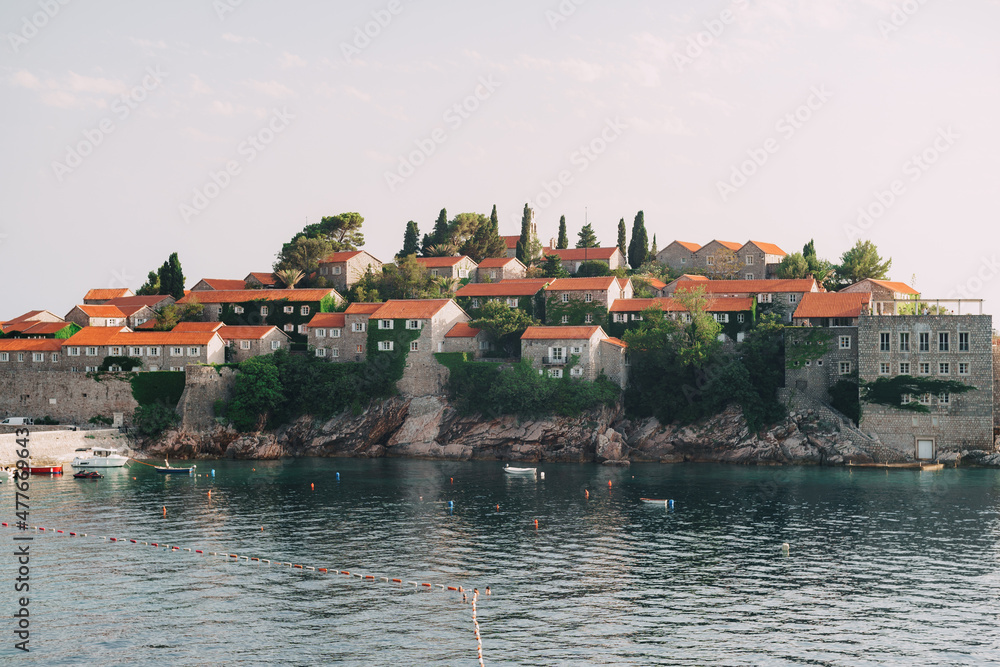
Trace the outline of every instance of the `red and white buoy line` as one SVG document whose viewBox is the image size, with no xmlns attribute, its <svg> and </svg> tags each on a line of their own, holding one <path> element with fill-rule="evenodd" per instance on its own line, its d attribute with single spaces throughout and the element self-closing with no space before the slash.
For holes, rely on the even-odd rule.
<svg viewBox="0 0 1000 667">
<path fill-rule="evenodd" d="M 364 581 L 379 582 L 388 584 L 413 585 L 415 589 L 424 590 L 452 591 L 462 594 L 462 603 L 467 600 L 467 589 L 462 586 L 455 586 L 436 583 L 426 583 L 415 581 L 406 581 L 402 578 L 396 578 L 357 573 L 333 568 L 308 566 L 225 552 L 207 551 L 202 549 L 184 548 L 174 545 L 141 541 L 135 539 L 93 535 L 85 533 L 34 526 L 29 526 L 27 529 L 66 535 L 70 537 L 90 537 L 116 543 L 141 545 L 166 550 L 171 553 L 184 551 L 201 556 L 220 556 L 228 562 L 238 562 L 242 560 L 251 563 L 286 566 L 292 569 L 308 570 L 326 574 L 337 574 L 356 578 Z M 478 647 L 478 663 L 483 666 L 482 646 L 476 608 L 479 593 L 477 589 L 473 589 L 472 604 L 472 615 Z M 21 528 L 18 523 L 0 522 L 0 527 Z"/>
</svg>

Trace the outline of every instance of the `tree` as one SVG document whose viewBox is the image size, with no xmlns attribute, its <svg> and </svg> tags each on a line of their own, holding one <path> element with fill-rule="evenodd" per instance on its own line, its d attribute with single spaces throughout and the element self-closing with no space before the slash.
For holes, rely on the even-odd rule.
<svg viewBox="0 0 1000 667">
<path fill-rule="evenodd" d="M 526 265 L 530 264 L 532 259 L 528 254 L 531 236 L 531 231 L 532 211 L 526 202 L 525 204 L 522 216 L 520 236 L 516 246 L 516 258 Z"/>
<path fill-rule="evenodd" d="M 802 254 L 808 265 L 810 274 L 818 281 L 822 283 L 829 290 L 836 289 L 834 267 L 829 261 L 819 259 L 816 252 L 814 241 L 810 240 L 807 244 L 804 245 Z"/>
<path fill-rule="evenodd" d="M 543 264 L 541 268 L 543 277 L 550 278 L 559 278 L 568 277 L 569 273 L 564 268 L 558 255 L 551 254 L 546 256 Z"/>
<path fill-rule="evenodd" d="M 474 225 L 471 236 L 459 249 L 460 254 L 469 256 L 477 263 L 488 257 L 501 257 L 506 256 L 506 245 L 499 235 L 498 230 L 498 221 L 496 217 L 496 209 L 495 204 L 490 219 L 478 214 L 461 214 L 455 218 L 457 224 L 461 216 L 476 216 L 474 220 L 469 217 L 469 223 L 463 221 L 460 225 L 470 224 Z"/>
<path fill-rule="evenodd" d="M 295 285 L 306 275 L 299 269 L 288 268 L 275 271 L 276 277 L 289 289 L 294 289 Z"/>
<path fill-rule="evenodd" d="M 595 233 L 591 224 L 589 222 L 583 226 L 578 234 L 578 240 L 576 244 L 576 248 L 594 248 L 599 247 L 599 243 Z"/>
<path fill-rule="evenodd" d="M 607 263 L 600 261 L 592 260 L 582 262 L 575 273 L 575 277 L 591 277 L 608 276 L 612 275 L 612 271 Z"/>
<path fill-rule="evenodd" d="M 854 247 L 845 252 L 841 257 L 841 263 L 835 269 L 837 283 L 842 286 L 850 285 L 866 279 L 887 279 L 892 262 L 891 258 L 883 260 L 879 255 L 876 245 L 870 241 L 858 240 Z"/>
<path fill-rule="evenodd" d="M 436 221 L 431 236 L 431 245 L 440 245 L 449 242 L 449 226 L 446 208 L 442 208 Z"/>
<path fill-rule="evenodd" d="M 656 240 L 656 235 L 654 234 L 653 238 L 646 261 L 647 263 L 651 261 L 656 261 L 656 257 L 658 253 L 657 241 Z"/>
<path fill-rule="evenodd" d="M 177 299 L 184 297 L 184 284 L 185 280 L 177 252 L 170 255 L 157 271 L 149 271 L 147 281 L 137 290 L 137 295 L 170 295 Z"/>
<path fill-rule="evenodd" d="M 141 296 L 146 295 L 160 295 L 160 282 L 158 273 L 155 271 L 149 271 L 146 282 L 137 290 L 136 294 Z"/>
<path fill-rule="evenodd" d="M 634 268 L 638 268 L 644 264 L 649 251 L 648 244 L 648 237 L 644 222 L 644 213 L 641 209 L 636 215 L 634 221 L 631 235 L 632 239 L 628 246 L 628 252 L 627 256 L 630 266 Z"/>
<path fill-rule="evenodd" d="M 275 271 L 282 271 L 288 269 L 301 271 L 306 275 L 316 272 L 320 261 L 333 252 L 333 246 L 327 239 L 316 237 L 311 238 L 300 234 L 291 242 L 284 244 L 276 259 L 273 267 Z"/>
<path fill-rule="evenodd" d="M 273 265 L 273 270 L 295 269 L 300 270 L 307 276 L 315 272 L 320 260 L 334 252 L 357 250 L 358 246 L 364 245 L 364 236 L 361 230 L 365 219 L 357 212 L 349 212 L 333 216 L 324 217 L 317 223 L 307 225 L 282 246 Z"/>
<path fill-rule="evenodd" d="M 245 432 L 262 430 L 270 413 L 281 403 L 283 397 L 278 368 L 272 355 L 252 357 L 241 363 L 234 383 L 234 397 L 227 407 L 226 414 L 237 430 Z"/>
<path fill-rule="evenodd" d="M 417 222 L 411 220 L 407 223 L 404 235 L 403 247 L 398 256 L 403 257 L 417 254 L 420 250 L 420 236 Z"/>
<path fill-rule="evenodd" d="M 626 226 L 623 218 L 620 218 L 618 225 L 617 245 L 623 256 L 628 257 L 628 250 L 626 232 Z"/>
<path fill-rule="evenodd" d="M 491 300 L 486 302 L 480 310 L 480 316 L 469 323 L 471 327 L 481 329 L 510 357 L 519 356 L 520 346 L 520 337 L 528 327 L 538 323 L 521 309 L 509 307 L 506 303 Z"/>
<path fill-rule="evenodd" d="M 170 330 L 180 322 L 194 322 L 203 321 L 204 305 L 196 301 L 193 301 L 184 305 L 172 304 L 167 305 L 157 311 L 155 316 L 156 322 L 153 328 L 158 331 L 166 331 Z"/>
<path fill-rule="evenodd" d="M 565 215 L 561 215 L 560 219 L 558 236 L 556 248 L 559 249 L 567 249 L 569 242 L 567 232 L 567 228 Z"/>
<path fill-rule="evenodd" d="M 707 311 L 709 300 L 705 295 L 703 286 L 692 290 L 676 291 L 673 298 L 685 308 L 690 317 L 690 321 L 680 327 L 680 336 L 675 338 L 679 360 L 684 365 L 699 368 L 704 367 L 722 345 L 717 338 L 722 326 Z"/>
<path fill-rule="evenodd" d="M 740 260 L 736 253 L 724 247 L 720 247 L 717 251 L 714 257 L 714 264 L 707 267 L 706 274 L 713 279 L 723 279 L 730 280 L 739 278 L 744 265 Z"/>
<path fill-rule="evenodd" d="M 785 256 L 777 267 L 775 274 L 777 278 L 786 279 L 799 279 L 806 278 L 810 273 L 809 263 L 801 253 L 792 253 Z"/>
</svg>

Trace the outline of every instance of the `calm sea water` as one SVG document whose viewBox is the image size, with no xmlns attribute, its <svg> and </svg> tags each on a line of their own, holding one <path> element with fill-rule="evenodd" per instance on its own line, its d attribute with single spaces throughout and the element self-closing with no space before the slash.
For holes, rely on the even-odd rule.
<svg viewBox="0 0 1000 667">
<path fill-rule="evenodd" d="M 496 463 L 313 459 L 276 462 L 202 462 L 199 473 L 215 468 L 216 478 L 164 477 L 141 465 L 112 472 L 102 481 L 33 479 L 31 525 L 354 571 L 494 591 L 478 605 L 486 664 L 755 665 L 921 665 L 1000 664 L 1000 474 L 995 470 L 894 471 L 639 464 L 623 470 L 587 465 L 541 464 L 545 479 L 511 477 Z M 458 594 L 220 558 L 36 531 L 31 547 L 31 653 L 13 650 L 14 593 L 3 595 L 0 661 L 10 664 L 283 664 L 476 665 L 476 646 L 470 608 Z M 13 529 L 1 528 L 0 579 L 14 585 Z M 6 479 L 0 488 L 3 521 L 13 518 L 13 490 Z M 675 509 L 640 502 L 639 497 L 673 498 Z"/>
</svg>

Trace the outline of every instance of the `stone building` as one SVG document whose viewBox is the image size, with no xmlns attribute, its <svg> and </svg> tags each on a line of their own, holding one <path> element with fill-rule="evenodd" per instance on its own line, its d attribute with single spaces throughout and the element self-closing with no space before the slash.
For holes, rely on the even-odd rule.
<svg viewBox="0 0 1000 667">
<path fill-rule="evenodd" d="M 110 288 L 106 289 L 92 289 L 87 292 L 83 300 L 83 305 L 101 305 L 112 299 L 118 298 L 135 296 L 134 292 L 130 289 L 126 288 Z"/>
<path fill-rule="evenodd" d="M 328 284 L 342 293 L 346 292 L 364 276 L 369 269 L 374 275 L 381 274 L 383 263 L 366 251 L 356 250 L 350 251 L 336 252 L 320 260 L 318 266 L 318 275 L 327 280 Z"/>
<path fill-rule="evenodd" d="M 541 320 L 544 315 L 544 296 L 542 292 L 553 279 L 543 278 L 539 279 L 526 279 L 506 280 L 495 283 L 471 283 L 463 286 L 456 291 L 455 297 L 461 307 L 473 317 L 477 317 L 481 307 L 488 301 L 500 301 L 512 308 L 519 308 L 532 317 Z"/>
<path fill-rule="evenodd" d="M 64 319 L 77 324 L 82 327 L 115 327 L 128 326 L 126 315 L 117 306 L 107 305 L 91 305 L 83 304 L 75 306 L 67 313 Z"/>
<path fill-rule="evenodd" d="M 772 243 L 749 241 L 737 251 L 737 257 L 743 264 L 741 271 L 741 278 L 749 280 L 758 280 L 774 278 L 778 266 L 787 254 L 784 250 Z"/>
<path fill-rule="evenodd" d="M 863 314 L 871 314 L 871 293 L 815 292 L 803 293 L 796 309 L 793 314 L 793 326 L 810 327 L 857 326 L 859 317 Z"/>
<path fill-rule="evenodd" d="M 418 264 L 427 270 L 432 277 L 449 278 L 456 280 L 475 279 L 477 264 L 471 258 L 464 256 L 440 257 L 419 257 L 415 258 Z"/>
<path fill-rule="evenodd" d="M 312 351 L 314 356 L 332 361 L 341 361 L 341 353 L 344 352 L 343 360 L 349 360 L 350 352 L 344 332 L 346 324 L 346 315 L 342 313 L 317 313 L 307 325 L 308 348 Z"/>
<path fill-rule="evenodd" d="M 272 354 L 280 349 L 288 349 L 290 340 L 288 335 L 274 326 L 227 326 L 223 325 L 217 330 L 226 347 L 225 358 L 227 363 L 240 363 L 251 357 Z"/>
<path fill-rule="evenodd" d="M 202 279 L 193 286 L 190 291 L 223 290 L 229 291 L 236 290 L 242 290 L 247 289 L 246 281 L 239 279 Z"/>
<path fill-rule="evenodd" d="M 568 273 L 573 274 L 577 273 L 584 262 L 598 262 L 608 265 L 611 271 L 621 268 L 627 268 L 627 261 L 625 257 L 617 246 L 612 247 L 559 249 L 547 247 L 542 250 L 543 256 L 555 255 L 559 257 L 561 265 Z"/>
<path fill-rule="evenodd" d="M 766 242 L 750 241 L 742 244 L 726 241 L 714 240 L 703 246 L 689 242 L 674 241 L 658 252 L 656 258 L 658 262 L 678 271 L 699 271 L 720 278 L 748 280 L 759 280 L 775 278 L 775 270 L 787 253 L 775 244 Z"/>
<path fill-rule="evenodd" d="M 903 311 L 909 309 L 909 313 L 902 312 L 898 314 L 917 314 L 912 309 L 915 305 L 906 302 L 919 299 L 920 293 L 906 283 L 872 279 L 866 279 L 840 290 L 841 293 L 866 293 L 870 295 L 870 300 L 873 305 L 875 314 L 896 314 L 896 307 Z"/>
<path fill-rule="evenodd" d="M 608 332 L 620 336 L 627 330 L 638 327 L 643 319 L 642 312 L 651 307 L 660 309 L 670 319 L 690 322 L 690 314 L 683 304 L 672 298 L 657 297 L 659 298 L 642 298 L 620 299 L 615 301 L 609 311 Z M 755 301 L 749 297 L 713 297 L 708 300 L 706 310 L 722 327 L 720 335 L 736 342 L 742 342 L 746 333 L 752 327 L 755 320 Z"/>
<path fill-rule="evenodd" d="M 554 378 L 560 378 L 567 374 L 571 377 L 594 381 L 601 373 L 623 388 L 627 383 L 627 361 L 625 345 L 620 340 L 609 337 L 601 326 L 534 326 L 528 328 L 521 337 L 521 360 Z"/>
<path fill-rule="evenodd" d="M 244 289 L 274 289 L 283 287 L 283 285 L 276 275 L 272 272 L 250 272 L 244 279 Z"/>
<path fill-rule="evenodd" d="M 520 240 L 520 235 L 505 235 L 500 237 L 504 241 L 506 248 L 506 254 L 508 258 L 516 258 L 516 251 L 517 245 Z"/>
<path fill-rule="evenodd" d="M 69 339 L 60 341 L 64 359 L 62 369 L 79 372 L 95 372 L 106 356 L 139 358 L 143 365 L 140 370 L 150 371 L 165 370 L 183 370 L 187 364 L 216 364 L 225 362 L 224 343 L 217 331 L 164 332 L 152 331 L 131 332 L 126 328 L 104 327 L 87 327 Z"/>
<path fill-rule="evenodd" d="M 682 291 L 702 290 L 707 296 L 752 297 L 756 299 L 758 316 L 768 312 L 773 312 L 779 315 L 784 323 L 792 323 L 794 313 L 804 294 L 823 291 L 823 287 L 812 278 L 804 279 L 736 280 L 680 280 L 673 283 L 673 292 Z"/>
<path fill-rule="evenodd" d="M 331 358 L 331 361 L 360 362 L 365 360 L 368 350 L 368 330 L 370 317 L 383 306 L 383 303 L 374 303 L 357 302 L 349 304 L 344 313 L 345 320 L 342 332 L 343 343 L 338 358 Z"/>
<path fill-rule="evenodd" d="M 673 241 L 657 253 L 656 258 L 658 262 L 676 270 L 683 271 L 693 270 L 697 265 L 695 259 L 695 254 L 702 247 L 698 244 L 689 242 L 677 241 Z"/>
<path fill-rule="evenodd" d="M 521 279 L 525 278 L 527 267 L 521 262 L 515 258 L 507 257 L 502 258 L 485 258 L 478 264 L 477 271 L 477 282 L 482 283 L 495 283 L 502 280 Z"/>
<path fill-rule="evenodd" d="M 494 348 L 492 343 L 487 335 L 483 330 L 472 327 L 467 322 L 460 322 L 455 324 L 445 336 L 443 351 L 447 353 L 464 353 L 474 358 L 478 358 L 490 356 Z"/>
<path fill-rule="evenodd" d="M 728 279 L 740 279 L 742 275 L 742 263 L 737 255 L 743 244 L 728 241 L 712 240 L 694 253 L 695 268 L 702 270 L 707 274 L 713 277 Z"/>
<path fill-rule="evenodd" d="M 66 320 L 46 310 L 33 310 L 6 321 L 0 322 L 0 333 L 6 334 L 11 331 L 25 328 L 33 323 L 44 322 L 62 322 Z"/>
<path fill-rule="evenodd" d="M 67 370 L 62 359 L 62 339 L 47 339 L 5 338 L 0 340 L 0 371 L 30 370 L 35 371 Z"/>
<path fill-rule="evenodd" d="M 628 299 L 634 295 L 630 279 L 620 279 L 613 276 L 604 277 L 572 278 L 561 278 L 553 280 L 545 289 L 545 322 L 550 325 L 586 325 L 603 323 L 612 304 L 618 299 Z"/>
</svg>

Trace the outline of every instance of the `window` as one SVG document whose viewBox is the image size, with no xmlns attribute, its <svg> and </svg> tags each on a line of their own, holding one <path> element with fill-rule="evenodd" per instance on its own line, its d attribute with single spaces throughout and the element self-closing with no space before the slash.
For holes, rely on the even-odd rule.
<svg viewBox="0 0 1000 667">
<path fill-rule="evenodd" d="M 431 271 L 431 275 L 434 277 L 438 277 L 439 276 L 439 272 L 438 269 L 432 269 Z"/>
<path fill-rule="evenodd" d="M 200 347 L 189 347 L 188 350 L 188 356 L 199 356 L 200 354 Z"/>
<path fill-rule="evenodd" d="M 315 329 L 315 334 L 317 338 L 325 338 L 326 336 L 326 330 L 322 328 L 317 328 L 319 329 Z"/>
<path fill-rule="evenodd" d="M 919 399 L 919 403 L 923 405 L 931 405 L 931 396 L 930 392 L 925 394 L 921 395 Z"/>
<path fill-rule="evenodd" d="M 79 356 L 80 354 L 80 348 L 78 347 L 69 347 L 68 346 L 67 351 L 68 356 Z"/>
<path fill-rule="evenodd" d="M 554 347 L 549 349 L 550 355 L 550 359 L 553 361 L 561 361 L 565 359 L 565 348 L 561 347 Z"/>
<path fill-rule="evenodd" d="M 789 293 L 788 298 L 789 303 L 796 303 L 797 301 L 798 295 L 796 294 L 790 294 Z"/>
<path fill-rule="evenodd" d="M 413 352 L 419 351 L 419 342 L 417 341 L 411 341 L 410 346 L 410 351 Z"/>
<path fill-rule="evenodd" d="M 394 324 L 393 320 L 389 319 L 380 319 L 377 327 L 381 330 L 392 330 Z"/>
<path fill-rule="evenodd" d="M 561 295 L 561 302 L 564 303 L 568 303 L 569 299 L 569 295 L 565 293 Z"/>
<path fill-rule="evenodd" d="M 910 334 L 907 332 L 899 332 L 899 351 L 904 352 L 909 352 L 910 348 Z"/>
<path fill-rule="evenodd" d="M 280 341 L 275 340 L 271 342 L 271 348 L 272 350 L 276 350 L 280 349 L 281 345 Z"/>
<path fill-rule="evenodd" d="M 417 330 L 421 329 L 421 320 L 407 320 L 406 325 L 406 329 L 411 330 Z"/>
<path fill-rule="evenodd" d="M 223 312 L 223 307 L 218 305 L 216 313 L 221 316 Z M 143 322 L 147 321 L 145 319 L 141 321 Z"/>
<path fill-rule="evenodd" d="M 634 321 L 643 321 L 643 316 L 639 313 L 632 313 L 631 318 Z M 675 314 L 671 313 L 671 317 Z"/>
<path fill-rule="evenodd" d="M 824 360 L 820 359 L 816 361 L 816 365 L 819 366 L 823 366 L 823 361 Z"/>
<path fill-rule="evenodd" d="M 97 356 L 98 354 L 98 348 L 96 347 L 88 347 L 87 346 L 86 351 L 87 356 Z"/>
<path fill-rule="evenodd" d="M 140 347 L 132 347 L 131 350 L 131 355 L 135 357 L 138 356 L 142 356 L 142 348 Z"/>
<path fill-rule="evenodd" d="M 491 347 L 489 341 L 485 340 L 480 340 L 479 343 L 479 349 L 482 350 L 487 350 Z"/>
<path fill-rule="evenodd" d="M 567 315 L 563 315 L 561 318 L 561 323 L 563 324 L 567 324 L 569 319 Z"/>
<path fill-rule="evenodd" d="M 318 357 L 325 357 L 326 355 L 326 349 L 324 348 L 316 348 L 315 352 L 315 356 Z"/>
<path fill-rule="evenodd" d="M 579 367 L 573 367 L 575 368 L 571 369 L 570 374 L 573 377 L 582 377 L 583 375 L 583 369 Z"/>
<path fill-rule="evenodd" d="M 585 293 L 584 298 L 585 303 L 589 303 L 593 301 L 593 297 L 591 293 Z"/>
<path fill-rule="evenodd" d="M 911 401 L 912 403 L 912 396 L 909 394 L 903 394 L 901 397 L 901 404 L 905 405 L 910 403 Z"/>
<path fill-rule="evenodd" d="M 589 323 L 588 324 L 593 322 L 593 314 L 588 312 L 585 316 L 585 323 Z"/>
<path fill-rule="evenodd" d="M 714 266 L 714 256 L 710 256 L 706 257 L 706 265 L 710 266 Z"/>
<path fill-rule="evenodd" d="M 742 313 L 738 313 L 737 316 L 737 322 L 740 323 L 744 323 L 745 319 L 745 315 Z"/>
<path fill-rule="evenodd" d="M 626 314 L 624 313 L 615 313 L 613 317 L 613 321 L 616 322 L 625 322 L 626 320 Z"/>
<path fill-rule="evenodd" d="M 938 351 L 949 351 L 950 341 L 950 334 L 947 332 L 939 332 L 938 337 Z"/>
<path fill-rule="evenodd" d="M 290 323 L 286 323 L 283 327 L 284 332 L 294 332 L 294 325 Z"/>
<path fill-rule="evenodd" d="M 745 279 L 748 280 L 752 280 L 754 279 L 754 275 L 751 273 L 746 273 L 745 275 Z"/>
<path fill-rule="evenodd" d="M 172 347 L 171 350 L 171 356 L 182 356 L 183 354 L 183 348 L 179 347 Z"/>
<path fill-rule="evenodd" d="M 754 257 L 755 256 L 747 254 L 745 258 L 745 263 L 748 267 L 749 266 L 754 264 Z"/>
<path fill-rule="evenodd" d="M 581 354 L 582 352 L 582 347 L 580 346 L 575 346 L 571 348 L 571 354 Z"/>
<path fill-rule="evenodd" d="M 940 393 L 938 396 L 938 403 L 941 405 L 946 405 L 950 404 L 950 393 Z"/>
<path fill-rule="evenodd" d="M 5 352 L 1 352 L 3 353 L 0 353 L 0 362 L 9 362 L 9 353 Z"/>
<path fill-rule="evenodd" d="M 44 353 L 32 353 L 32 361 L 35 362 L 44 362 L 45 358 L 45 357 Z"/>
<path fill-rule="evenodd" d="M 843 361 L 839 363 L 839 375 L 849 375 L 851 372 L 851 362 Z"/>
<path fill-rule="evenodd" d="M 460 279 L 464 279 L 469 277 L 469 273 L 468 269 L 462 268 L 458 270 L 458 275 Z"/>
<path fill-rule="evenodd" d="M 245 309 L 241 306 L 237 305 L 238 306 L 234 306 L 234 313 L 237 314 L 243 314 Z"/>
<path fill-rule="evenodd" d="M 342 267 L 340 266 L 333 266 L 332 269 L 332 275 L 341 275 L 342 273 Z"/>
<path fill-rule="evenodd" d="M 293 314 L 294 312 L 294 306 L 289 305 L 285 305 L 283 309 L 283 312 L 287 314 Z"/>
<path fill-rule="evenodd" d="M 929 333 L 919 333 L 919 352 L 925 352 L 929 351 Z"/>
<path fill-rule="evenodd" d="M 768 293 L 763 294 L 758 294 L 758 303 L 772 303 L 772 294 Z"/>
<path fill-rule="evenodd" d="M 378 341 L 378 351 L 392 351 L 394 348 L 394 341 Z"/>
<path fill-rule="evenodd" d="M 958 351 L 963 352 L 967 352 L 970 350 L 969 341 L 969 332 L 958 332 Z"/>
<path fill-rule="evenodd" d="M 683 256 L 680 260 L 681 264 L 686 264 L 686 258 L 684 257 Z"/>
<path fill-rule="evenodd" d="M 685 313 L 681 313 L 681 320 L 686 323 L 690 323 L 691 321 L 691 314 L 688 312 L 683 312 Z"/>
<path fill-rule="evenodd" d="M 517 308 L 519 304 L 517 298 L 507 298 L 506 301 L 507 306 L 511 308 Z"/>
<path fill-rule="evenodd" d="M 490 270 L 489 272 L 489 276 L 491 280 L 495 280 L 497 277 L 497 271 L 495 270 Z"/>
<path fill-rule="evenodd" d="M 890 372 L 890 364 L 883 361 L 880 365 L 880 369 L 879 373 L 882 375 L 888 375 Z"/>
<path fill-rule="evenodd" d="M 885 352 L 890 352 L 890 332 L 881 332 L 880 335 L 880 351 Z"/>
<path fill-rule="evenodd" d="M 921 362 L 923 363 L 919 363 L 919 374 L 924 375 L 930 375 L 930 364 L 925 362 Z"/>
<path fill-rule="evenodd" d="M 910 375 L 910 362 L 901 362 L 899 365 L 899 374 L 904 375 Z"/>
<path fill-rule="evenodd" d="M 300 315 L 304 316 L 308 316 L 310 313 L 310 307 L 307 305 L 305 305 L 300 307 Z"/>
<path fill-rule="evenodd" d="M 330 337 L 333 338 L 339 338 L 341 335 L 341 330 L 338 328 L 334 328 L 329 330 Z"/>
<path fill-rule="evenodd" d="M 563 374 L 562 368 L 554 368 L 550 369 L 548 373 L 550 377 L 555 378 L 561 378 Z"/>
<path fill-rule="evenodd" d="M 248 340 L 241 340 L 240 343 L 240 349 L 247 350 L 251 349 L 251 342 Z"/>
<path fill-rule="evenodd" d="M 480 302 L 478 298 L 473 298 L 471 301 L 471 308 L 479 308 L 480 306 Z"/>
<path fill-rule="evenodd" d="M 334 358 L 338 358 L 339 356 L 339 349 L 335 347 L 330 349 L 330 356 Z"/>
<path fill-rule="evenodd" d="M 327 275 L 328 271 L 328 267 L 324 266 L 320 266 L 320 275 L 324 275 L 323 276 Z"/>
<path fill-rule="evenodd" d="M 950 374 L 950 362 L 940 362 L 939 365 L 939 375 L 946 375 Z"/>
<path fill-rule="evenodd" d="M 99 367 L 95 366 L 85 366 L 85 372 L 97 372 Z"/>
<path fill-rule="evenodd" d="M 171 366 L 170 369 L 172 371 L 183 371 L 184 369 L 183 367 L 177 366 Z M 96 366 L 95 369 L 96 371 Z"/>
<path fill-rule="evenodd" d="M 306 332 L 306 325 L 304 324 L 299 324 L 297 327 L 297 333 L 301 334 L 305 334 Z"/>
<path fill-rule="evenodd" d="M 113 356 L 122 356 L 122 348 L 117 346 L 114 346 L 110 348 L 110 355 Z"/>
<path fill-rule="evenodd" d="M 160 354 L 160 348 L 158 347 L 149 347 L 147 351 L 149 357 L 150 356 L 159 356 Z"/>
<path fill-rule="evenodd" d="M 268 315 L 269 311 L 268 306 L 261 306 L 260 311 L 260 315 L 265 317 Z"/>
<path fill-rule="evenodd" d="M 352 326 L 352 331 L 357 332 L 364 332 L 366 329 L 366 324 L 363 322 L 355 322 Z"/>
<path fill-rule="evenodd" d="M 729 313 L 713 313 L 715 320 L 719 323 L 729 323 Z"/>
<path fill-rule="evenodd" d="M 958 364 L 958 375 L 969 375 L 969 363 L 963 362 Z"/>
<path fill-rule="evenodd" d="M 851 336 L 839 336 L 839 349 L 851 349 Z"/>
</svg>

